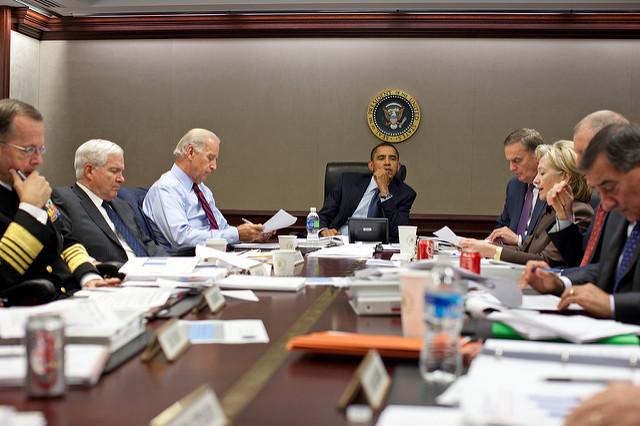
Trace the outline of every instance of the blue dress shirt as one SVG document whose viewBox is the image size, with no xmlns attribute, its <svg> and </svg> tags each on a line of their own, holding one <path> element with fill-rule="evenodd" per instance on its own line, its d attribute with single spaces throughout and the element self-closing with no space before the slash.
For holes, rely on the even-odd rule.
<svg viewBox="0 0 640 426">
<path fill-rule="evenodd" d="M 166 248 L 178 248 L 186 246 L 204 245 L 209 238 L 224 238 L 231 244 L 239 242 L 239 235 L 236 227 L 230 226 L 222 214 L 216 207 L 212 192 L 202 182 L 198 185 L 209 204 L 220 229 L 214 230 L 210 229 L 210 224 L 204 211 L 200 205 L 197 197 L 192 188 L 194 181 L 180 168 L 174 163 L 170 171 L 166 172 L 150 188 L 143 203 L 143 212 L 150 219 L 152 227 L 159 244 Z"/>
</svg>

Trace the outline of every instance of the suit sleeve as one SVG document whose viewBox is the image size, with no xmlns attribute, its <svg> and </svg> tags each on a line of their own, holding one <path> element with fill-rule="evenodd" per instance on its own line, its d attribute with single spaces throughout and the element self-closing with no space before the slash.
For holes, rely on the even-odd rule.
<svg viewBox="0 0 640 426">
<path fill-rule="evenodd" d="M 44 241 L 49 241 L 52 235 L 51 229 L 41 223 L 24 211 L 18 210 L 13 219 L 1 218 L 4 224 L 8 224 L 4 230 L 0 239 L 0 276 L 4 287 L 9 287 L 18 283 L 23 280 L 25 275 L 44 247 Z"/>
<path fill-rule="evenodd" d="M 411 188 L 406 185 L 404 185 L 402 193 L 399 193 L 397 197 L 395 195 L 386 201 L 378 201 L 379 205 L 388 221 L 389 225 L 389 237 L 392 242 L 398 242 L 399 238 L 398 233 L 398 225 L 408 225 L 410 210 L 417 194 Z"/>
<path fill-rule="evenodd" d="M 574 284 L 582 284 L 591 282 L 593 283 L 597 282 L 600 267 L 598 263 L 593 264 L 589 264 L 583 267 L 573 268 L 567 270 L 562 274 L 565 276 Z"/>
<path fill-rule="evenodd" d="M 507 204 L 509 191 L 509 183 L 505 191 L 505 201 L 504 205 L 503 210 L 499 217 L 497 218 L 495 228 L 508 227 L 509 227 L 510 223 L 510 217 Z"/>
<path fill-rule="evenodd" d="M 320 229 L 329 228 L 331 224 L 336 217 L 338 213 L 342 198 L 342 187 L 344 176 L 343 176 L 339 184 L 334 187 L 328 194 L 324 201 L 323 206 L 318 213 L 320 221 Z"/>
<path fill-rule="evenodd" d="M 579 265 L 584 254 L 585 246 L 584 241 L 589 239 L 589 234 L 582 231 L 589 226 L 593 217 L 593 210 L 591 206 L 585 203 L 574 203 L 574 213 L 575 223 L 560 231 L 549 233 L 549 237 L 564 259 L 564 265 L 571 267 Z"/>
<path fill-rule="evenodd" d="M 551 241 L 545 232 L 545 237 L 548 241 L 544 248 L 542 251 L 530 252 L 523 251 L 516 247 L 504 247 L 501 256 L 501 260 L 514 263 L 525 264 L 531 260 L 538 260 L 547 262 L 550 266 L 558 266 L 563 264 L 563 260 L 559 251 Z"/>
<path fill-rule="evenodd" d="M 614 306 L 615 308 L 614 319 L 622 322 L 636 324 L 640 324 L 640 311 L 637 306 L 640 306 L 640 292 L 626 292 L 624 293 L 620 293 L 614 294 Z"/>
</svg>

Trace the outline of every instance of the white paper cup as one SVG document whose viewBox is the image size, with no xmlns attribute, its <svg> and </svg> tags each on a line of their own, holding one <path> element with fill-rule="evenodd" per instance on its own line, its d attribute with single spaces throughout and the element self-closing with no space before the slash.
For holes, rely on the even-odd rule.
<svg viewBox="0 0 640 426">
<path fill-rule="evenodd" d="M 278 238 L 279 246 L 281 250 L 295 250 L 297 246 L 297 236 L 293 235 L 279 235 Z"/>
<path fill-rule="evenodd" d="M 206 245 L 207 247 L 221 251 L 226 251 L 227 244 L 227 240 L 220 238 L 212 238 L 206 240 Z"/>
<path fill-rule="evenodd" d="M 417 226 L 398 226 L 400 249 L 400 254 L 415 257 L 417 234 Z"/>
<path fill-rule="evenodd" d="M 424 295 L 426 284 L 431 280 L 431 273 L 427 271 L 408 271 L 400 274 L 401 313 L 402 328 L 404 337 L 413 338 L 424 338 L 425 328 L 423 316 L 424 306 Z"/>
<path fill-rule="evenodd" d="M 294 274 L 296 251 L 294 250 L 272 250 L 272 260 L 274 271 L 274 275 L 279 276 L 293 276 Z"/>
</svg>

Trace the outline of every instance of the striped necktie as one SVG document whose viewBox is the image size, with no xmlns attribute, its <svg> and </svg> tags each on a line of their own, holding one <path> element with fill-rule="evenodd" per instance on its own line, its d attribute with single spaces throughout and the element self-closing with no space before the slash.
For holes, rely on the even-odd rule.
<svg viewBox="0 0 640 426">
<path fill-rule="evenodd" d="M 133 234 L 127 225 L 122 220 L 118 213 L 114 210 L 109 202 L 103 201 L 102 206 L 107 211 L 107 215 L 114 225 L 116 230 L 138 257 L 146 257 L 148 255 L 144 247 Z"/>
<path fill-rule="evenodd" d="M 616 294 L 622 278 L 629 268 L 637 247 L 640 240 L 640 223 L 636 223 L 624 246 L 621 260 L 616 271 L 614 288 L 612 294 Z"/>
<path fill-rule="evenodd" d="M 590 261 L 592 257 L 599 239 L 603 226 L 605 215 L 606 217 L 606 212 L 602 206 L 600 205 L 596 213 L 594 221 L 594 225 L 591 232 L 583 257 L 580 264 L 581 267 L 587 265 Z"/>
<path fill-rule="evenodd" d="M 201 190 L 200 189 L 197 184 L 193 183 L 193 189 L 198 199 L 200 205 L 204 211 L 210 224 L 210 228 L 215 230 L 219 229 L 218 225 L 210 206 Z"/>
</svg>

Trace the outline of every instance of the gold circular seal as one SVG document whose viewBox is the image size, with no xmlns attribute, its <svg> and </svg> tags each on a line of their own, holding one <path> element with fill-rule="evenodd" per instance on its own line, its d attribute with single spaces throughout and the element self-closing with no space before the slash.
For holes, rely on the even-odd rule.
<svg viewBox="0 0 640 426">
<path fill-rule="evenodd" d="M 369 128 L 376 137 L 384 141 L 393 143 L 402 142 L 411 137 L 416 131 L 419 125 L 421 117 L 420 108 L 416 100 L 408 93 L 399 89 L 386 89 L 377 94 L 370 102 L 367 111 L 367 120 Z"/>
</svg>

